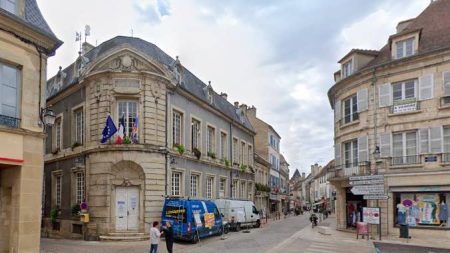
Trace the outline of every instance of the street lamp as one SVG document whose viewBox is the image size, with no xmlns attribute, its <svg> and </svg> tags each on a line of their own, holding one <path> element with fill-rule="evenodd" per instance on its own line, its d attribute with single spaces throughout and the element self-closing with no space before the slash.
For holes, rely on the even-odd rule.
<svg viewBox="0 0 450 253">
<path fill-rule="evenodd" d="M 378 146 L 376 146 L 374 151 L 373 154 L 375 160 L 378 160 L 380 157 L 380 147 Z"/>
<path fill-rule="evenodd" d="M 54 125 L 56 117 L 52 109 L 49 109 L 48 107 L 46 108 L 41 108 L 40 119 L 43 124 L 44 129 L 44 133 L 46 131 L 47 127 L 50 127 Z"/>
</svg>

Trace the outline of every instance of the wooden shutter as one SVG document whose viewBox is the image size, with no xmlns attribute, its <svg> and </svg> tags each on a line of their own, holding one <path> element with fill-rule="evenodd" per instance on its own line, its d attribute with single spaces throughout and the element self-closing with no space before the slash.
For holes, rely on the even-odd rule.
<svg viewBox="0 0 450 253">
<path fill-rule="evenodd" d="M 335 163 L 336 167 L 339 167 L 341 164 L 341 144 L 339 143 L 335 143 Z"/>
<path fill-rule="evenodd" d="M 358 112 L 362 112 L 363 111 L 368 110 L 368 90 L 369 89 L 365 88 L 360 90 L 357 92 L 357 106 Z"/>
<path fill-rule="evenodd" d="M 391 155 L 391 133 L 381 133 L 379 139 L 380 137 L 380 157 L 390 157 Z"/>
<path fill-rule="evenodd" d="M 419 79 L 419 100 L 425 100 L 433 98 L 433 74 L 429 74 L 427 75 L 421 76 Z"/>
<path fill-rule="evenodd" d="M 383 107 L 390 106 L 392 103 L 391 85 L 388 83 L 387 83 L 379 86 L 379 107 Z"/>
<path fill-rule="evenodd" d="M 419 129 L 419 153 L 421 154 L 425 154 L 429 153 L 429 129 L 427 128 L 423 128 L 425 129 Z"/>
<path fill-rule="evenodd" d="M 359 162 L 363 162 L 368 161 L 368 138 L 367 136 L 363 136 L 358 138 L 358 160 Z"/>
<path fill-rule="evenodd" d="M 442 127 L 434 127 L 430 128 L 430 152 L 433 153 L 442 153 Z"/>
<path fill-rule="evenodd" d="M 335 103 L 334 111 L 335 113 L 335 122 L 338 122 L 341 118 L 341 101 L 339 100 L 338 99 Z"/>
<path fill-rule="evenodd" d="M 444 72 L 443 74 L 443 78 L 444 94 L 446 96 L 450 96 L 450 71 L 448 72 Z"/>
</svg>

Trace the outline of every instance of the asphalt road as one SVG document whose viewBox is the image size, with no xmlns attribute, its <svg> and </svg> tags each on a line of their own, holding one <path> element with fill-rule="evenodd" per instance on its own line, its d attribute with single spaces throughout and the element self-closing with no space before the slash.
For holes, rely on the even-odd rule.
<svg viewBox="0 0 450 253">
<path fill-rule="evenodd" d="M 379 249 L 378 253 L 450 253 L 450 249 L 443 249 L 428 247 L 422 247 L 410 245 L 398 244 L 382 243 L 376 242 L 374 243 L 375 247 Z"/>
</svg>

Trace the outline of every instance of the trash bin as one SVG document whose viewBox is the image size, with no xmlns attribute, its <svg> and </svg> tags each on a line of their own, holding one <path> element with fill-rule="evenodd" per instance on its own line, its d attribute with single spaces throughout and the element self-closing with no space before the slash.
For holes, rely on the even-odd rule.
<svg viewBox="0 0 450 253">
<path fill-rule="evenodd" d="M 400 238 L 404 238 L 409 239 L 409 226 L 406 224 L 400 224 Z"/>
</svg>

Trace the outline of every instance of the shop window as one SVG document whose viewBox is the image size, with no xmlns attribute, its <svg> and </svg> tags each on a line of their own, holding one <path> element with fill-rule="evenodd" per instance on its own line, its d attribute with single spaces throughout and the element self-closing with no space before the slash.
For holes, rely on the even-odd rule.
<svg viewBox="0 0 450 253">
<path fill-rule="evenodd" d="M 414 193 L 395 193 L 394 210 L 395 210 L 394 221 L 396 225 L 406 224 L 412 227 L 450 227 L 447 222 L 449 213 L 448 204 L 447 204 L 450 199 L 450 192 L 418 192 Z"/>
</svg>

